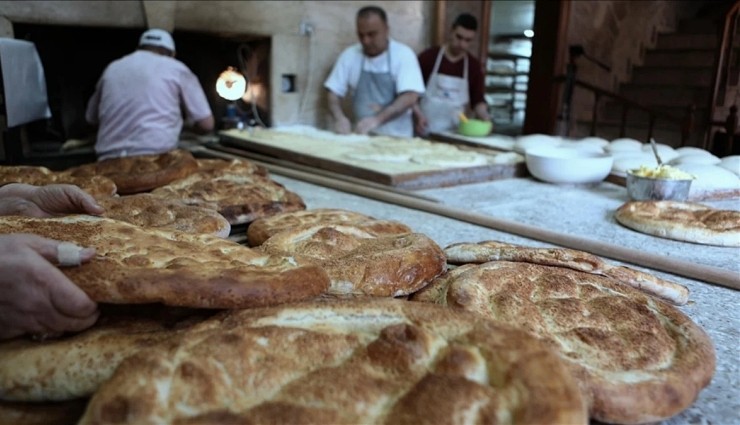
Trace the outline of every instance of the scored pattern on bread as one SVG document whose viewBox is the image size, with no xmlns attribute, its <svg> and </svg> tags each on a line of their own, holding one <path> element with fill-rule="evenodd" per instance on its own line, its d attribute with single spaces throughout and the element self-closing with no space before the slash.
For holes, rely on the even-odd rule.
<svg viewBox="0 0 740 425">
<path fill-rule="evenodd" d="M 110 179 L 101 175 L 94 175 L 86 177 L 81 177 L 75 176 L 67 172 L 54 172 L 45 167 L 39 166 L 0 166 L 0 186 L 10 183 L 21 183 L 42 186 L 52 184 L 71 184 L 79 187 L 95 198 L 106 198 L 115 195 L 117 190 L 115 183 Z"/>
<path fill-rule="evenodd" d="M 563 268 L 520 262 L 495 261 L 482 264 L 467 264 L 451 270 L 411 297 L 412 301 L 430 302 L 473 312 L 501 323 L 528 331 L 544 340 L 560 354 L 578 380 L 589 402 L 591 416 L 600 421 L 625 424 L 658 421 L 675 415 L 692 404 L 701 390 L 708 385 L 714 372 L 716 358 L 711 341 L 705 332 L 677 309 L 610 278 Z"/>
<path fill-rule="evenodd" d="M 184 202 L 172 199 L 163 199 L 150 194 L 143 193 L 139 194 L 101 199 L 97 202 L 106 210 L 101 216 L 112 219 L 123 221 L 143 227 L 147 227 L 182 231 L 183 232 L 212 234 L 224 238 L 229 236 L 231 227 L 228 221 L 215 210 L 185 204 Z"/>
<path fill-rule="evenodd" d="M 152 306 L 133 307 L 123 306 L 119 309 L 103 305 L 101 316 L 93 327 L 79 333 L 42 341 L 35 341 L 23 337 L 0 342 L 0 400 L 22 402 L 42 402 L 71 400 L 89 396 L 106 380 L 111 376 L 120 362 L 141 349 L 152 346 L 162 341 L 180 337 L 184 330 L 214 314 L 207 310 L 189 311 L 171 311 L 167 308 Z M 0 422 L 5 422 L 0 415 Z"/>
<path fill-rule="evenodd" d="M 269 254 L 295 256 L 322 267 L 327 273 L 331 281 L 331 285 L 327 295 L 340 296 L 366 295 L 379 296 L 403 296 L 414 292 L 427 284 L 445 270 L 446 265 L 444 253 L 436 243 L 423 234 L 415 233 L 376 237 L 362 226 L 310 224 L 285 230 L 275 234 L 257 248 Z"/>
<path fill-rule="evenodd" d="M 243 308 L 292 302 L 317 296 L 325 292 L 329 284 L 329 278 L 321 267 L 302 263 L 291 257 L 267 255 L 222 238 L 205 234 L 190 234 L 173 230 L 149 229 L 110 219 L 79 215 L 59 218 L 42 219 L 18 217 L 0 217 L 0 233 L 34 233 L 49 238 L 72 242 L 82 247 L 95 247 L 97 256 L 79 267 L 61 269 L 66 275 L 95 301 L 114 303 L 143 303 L 160 302 L 168 305 L 207 308 Z"/>
<path fill-rule="evenodd" d="M 715 209 L 698 203 L 673 201 L 630 201 L 619 207 L 615 213 L 615 219 L 621 224 L 639 232 L 664 238 L 701 244 L 732 247 L 740 247 L 740 211 Z"/>
<path fill-rule="evenodd" d="M 258 219 L 251 223 L 247 230 L 248 242 L 250 246 L 259 246 L 272 236 L 285 230 L 290 230 L 298 227 L 322 224 L 342 224 L 351 225 L 370 233 L 374 236 L 393 235 L 403 234 L 413 232 L 410 228 L 402 223 L 395 221 L 381 220 L 353 211 L 341 209 L 320 208 L 316 209 L 288 212 Z"/>
<path fill-rule="evenodd" d="M 450 245 L 444 249 L 449 264 L 485 263 L 491 261 L 504 261 L 525 262 L 550 266 L 563 267 L 592 274 L 606 276 L 655 296 L 676 305 L 683 305 L 688 302 L 689 292 L 685 286 L 659 278 L 651 274 L 623 266 L 615 266 L 608 263 L 601 258 L 587 252 L 563 248 L 533 248 L 489 240 L 476 243 L 458 243 Z"/>
<path fill-rule="evenodd" d="M 190 152 L 182 149 L 177 149 L 162 154 L 152 155 L 142 155 L 107 159 L 95 163 L 85 164 L 65 170 L 72 176 L 89 177 L 99 175 L 105 176 L 114 181 L 120 194 L 129 194 L 145 192 L 182 178 L 196 171 L 198 164 Z"/>
<path fill-rule="evenodd" d="M 265 169 L 247 161 L 201 160 L 201 169 L 184 178 L 158 188 L 152 191 L 153 195 L 169 199 L 177 199 L 189 204 L 216 210 L 233 225 L 249 223 L 259 218 L 273 215 L 284 212 L 302 210 L 306 207 L 300 196 L 288 190 L 282 185 L 270 179 Z"/>
<path fill-rule="evenodd" d="M 500 326 L 474 315 L 430 305 L 389 299 L 321 302 L 289 305 L 278 308 L 232 311 L 193 330 L 185 338 L 142 351 L 123 362 L 111 379 L 103 384 L 91 400 L 80 424 L 205 423 L 262 423 L 285 424 L 310 423 L 386 423 L 390 424 L 477 423 L 585 424 L 588 416 L 578 387 L 562 363 L 544 344 L 523 332 Z"/>
</svg>

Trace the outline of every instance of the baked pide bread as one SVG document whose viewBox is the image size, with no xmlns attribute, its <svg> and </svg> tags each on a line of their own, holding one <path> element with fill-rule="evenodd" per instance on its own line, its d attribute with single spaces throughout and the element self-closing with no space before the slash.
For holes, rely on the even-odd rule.
<svg viewBox="0 0 740 425">
<path fill-rule="evenodd" d="M 165 340 L 179 337 L 184 330 L 204 320 L 214 314 L 207 310 L 176 310 L 171 312 L 165 308 L 152 306 L 143 307 L 139 310 L 130 308 L 116 309 L 103 306 L 100 318 L 94 326 L 82 332 L 53 339 L 38 341 L 23 337 L 0 342 L 0 400 L 7 401 L 45 403 L 53 401 L 63 401 L 89 397 L 103 381 L 109 378 L 122 360 L 140 350 Z"/>
<path fill-rule="evenodd" d="M 506 261 L 523 262 L 567 268 L 597 275 L 606 276 L 677 305 L 683 305 L 687 303 L 689 298 L 689 290 L 685 286 L 659 278 L 653 275 L 638 270 L 623 266 L 615 266 L 592 254 L 582 251 L 563 248 L 535 248 L 489 240 L 476 243 L 458 243 L 447 246 L 444 250 L 448 263 L 456 265 L 471 263 L 483 263 L 491 261 Z"/>
<path fill-rule="evenodd" d="M 170 230 L 144 228 L 120 221 L 84 215 L 75 215 L 59 218 L 39 219 L 20 217 L 0 217 L 0 233 L 33 233 L 49 238 L 71 242 L 81 247 L 95 247 L 97 256 L 78 267 L 62 268 L 63 272 L 95 301 L 122 304 L 160 302 L 167 305 L 202 308 L 244 308 L 292 302 L 321 295 L 328 288 L 329 278 L 319 266 L 301 263 L 290 257 L 267 255 L 222 238 L 206 234 L 193 234 Z"/>
<path fill-rule="evenodd" d="M 143 227 L 176 230 L 191 233 L 203 233 L 212 234 L 224 238 L 229 236 L 231 226 L 227 220 L 216 211 L 209 209 L 185 204 L 181 201 L 172 199 L 165 199 L 146 193 L 108 198 L 97 201 L 105 210 L 102 216 L 108 218 L 123 221 Z"/>
<path fill-rule="evenodd" d="M 130 194 L 148 191 L 185 177 L 197 170 L 198 164 L 190 152 L 182 149 L 176 149 L 165 153 L 153 155 L 142 155 L 107 159 L 95 163 L 85 164 L 65 170 L 73 176 L 86 177 L 101 175 L 109 178 L 115 182 L 119 194 Z"/>
<path fill-rule="evenodd" d="M 396 221 L 380 220 L 357 212 L 341 209 L 322 208 L 318 209 L 305 210 L 283 213 L 258 219 L 251 223 L 247 230 L 247 238 L 249 245 L 253 247 L 258 246 L 277 233 L 298 227 L 321 224 L 348 224 L 370 233 L 374 236 L 393 235 L 403 234 L 413 232 L 410 228 L 402 223 Z"/>
<path fill-rule="evenodd" d="M 211 160 L 203 165 L 203 169 L 189 176 L 154 190 L 151 194 L 169 199 L 181 200 L 188 204 L 204 207 L 216 210 L 233 225 L 249 223 L 258 218 L 269 216 L 283 212 L 301 210 L 305 209 L 305 205 L 300 196 L 288 190 L 280 184 L 270 179 L 264 169 L 246 161 Z"/>
<path fill-rule="evenodd" d="M 264 167 L 248 160 L 244 159 L 233 159 L 229 160 L 209 158 L 196 158 L 198 168 L 194 173 L 206 173 L 212 177 L 237 174 L 246 175 L 253 175 L 265 177 L 269 176 L 268 170 Z"/>
<path fill-rule="evenodd" d="M 488 263 L 463 265 L 448 272 L 411 297 L 412 301 L 435 303 L 472 312 L 506 325 L 513 326 L 536 335 L 557 351 L 578 381 L 587 400 L 591 417 L 603 422 L 629 424 L 659 421 L 679 413 L 694 402 L 702 388 L 708 385 L 714 373 L 716 359 L 713 346 L 707 334 L 676 308 L 610 278 L 565 268 L 520 262 L 494 261 Z"/>
<path fill-rule="evenodd" d="M 521 331 L 497 325 L 474 315 L 436 306 L 391 299 L 302 303 L 270 308 L 226 312 L 219 323 L 207 322 L 178 342 L 166 343 L 140 352 L 124 361 L 109 380 L 92 397 L 80 424 L 216 423 L 223 424 L 375 424 L 505 423 L 518 424 L 586 424 L 588 415 L 578 387 L 562 363 L 545 344 Z"/>
<path fill-rule="evenodd" d="M 56 402 L 10 402 L 0 401 L 0 423 L 16 425 L 76 425 L 83 414 L 88 400 L 86 399 L 79 399 L 70 401 Z"/>
<path fill-rule="evenodd" d="M 75 176 L 67 172 L 54 172 L 45 167 L 39 166 L 0 166 L 0 186 L 11 183 L 21 183 L 39 186 L 54 184 L 71 184 L 79 187 L 91 195 L 96 198 L 105 198 L 115 195 L 117 190 L 115 183 L 110 179 L 101 175 L 94 175 L 87 177 L 81 177 Z"/>
<path fill-rule="evenodd" d="M 423 234 L 415 233 L 376 237 L 362 227 L 338 224 L 332 225 L 317 224 L 301 226 L 282 231 L 274 235 L 257 248 L 261 251 L 272 255 L 293 256 L 322 267 L 328 274 L 332 284 L 326 295 L 341 296 L 369 295 L 374 296 L 404 296 L 414 292 L 426 285 L 434 278 L 444 272 L 446 263 L 443 251 L 435 242 Z"/>
<path fill-rule="evenodd" d="M 740 247 L 740 211 L 715 209 L 698 203 L 673 201 L 632 201 L 624 204 L 615 211 L 615 219 L 621 224 L 636 231 L 664 238 L 701 244 L 732 247 Z"/>
</svg>

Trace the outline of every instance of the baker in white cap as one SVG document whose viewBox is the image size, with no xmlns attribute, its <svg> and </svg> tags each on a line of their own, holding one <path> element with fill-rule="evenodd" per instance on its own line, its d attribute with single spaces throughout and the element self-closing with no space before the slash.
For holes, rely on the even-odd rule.
<svg viewBox="0 0 740 425">
<path fill-rule="evenodd" d="M 161 29 L 149 29 L 141 35 L 137 50 L 109 64 L 103 73 L 88 104 L 85 118 L 89 123 L 98 126 L 95 149 L 99 160 L 118 157 L 164 153 L 176 148 L 184 123 L 182 111 L 186 114 L 187 124 L 196 132 L 205 133 L 213 130 L 214 120 L 208 101 L 198 79 L 186 65 L 175 58 L 175 43 L 169 32 Z"/>
</svg>

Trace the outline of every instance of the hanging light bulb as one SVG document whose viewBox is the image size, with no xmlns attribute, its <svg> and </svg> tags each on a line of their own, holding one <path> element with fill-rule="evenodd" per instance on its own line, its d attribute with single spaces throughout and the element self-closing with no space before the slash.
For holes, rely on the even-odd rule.
<svg viewBox="0 0 740 425">
<path fill-rule="evenodd" d="M 234 101 L 241 98 L 245 94 L 247 87 L 247 83 L 245 78 L 242 74 L 238 72 L 232 67 L 228 67 L 227 70 L 223 71 L 219 76 L 216 83 L 216 89 L 218 94 L 223 98 L 227 100 Z"/>
</svg>

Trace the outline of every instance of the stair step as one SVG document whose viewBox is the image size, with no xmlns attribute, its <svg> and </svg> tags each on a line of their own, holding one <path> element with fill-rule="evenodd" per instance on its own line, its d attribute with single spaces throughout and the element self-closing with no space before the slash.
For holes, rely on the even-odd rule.
<svg viewBox="0 0 740 425">
<path fill-rule="evenodd" d="M 693 34 L 671 33 L 667 33 L 663 34 L 659 34 L 656 47 L 660 49 L 672 50 L 677 49 L 697 49 L 712 50 L 716 48 L 718 43 L 718 37 L 714 34 Z"/>
<path fill-rule="evenodd" d="M 668 85 L 679 85 L 697 87 L 710 87 L 712 82 L 713 74 L 711 67 L 703 68 L 688 68 L 666 67 L 637 67 L 633 69 L 632 82 L 636 84 L 655 85 L 659 86 Z"/>
<path fill-rule="evenodd" d="M 643 65 L 647 66 L 666 67 L 672 66 L 677 67 L 713 67 L 714 63 L 715 51 L 713 50 L 659 50 L 658 49 L 648 51 L 645 56 Z"/>
<path fill-rule="evenodd" d="M 605 101 L 601 113 L 605 118 L 617 120 L 621 119 L 622 109 L 622 104 L 615 101 Z M 682 119 L 687 113 L 687 106 L 663 106 L 652 108 L 657 112 L 680 119 Z M 697 121 L 701 120 L 705 121 L 708 113 L 707 106 L 706 104 L 697 105 L 693 115 Z M 633 118 L 640 119 L 647 116 L 647 112 L 636 109 L 630 109 L 628 112 L 628 119 L 632 120 Z"/>
<path fill-rule="evenodd" d="M 688 34 L 686 33 L 699 34 L 717 34 L 719 22 L 715 19 L 707 18 L 691 18 L 681 20 L 678 25 L 677 32 Z"/>
<path fill-rule="evenodd" d="M 598 120 L 620 125 L 621 121 L 622 111 L 621 106 L 615 103 L 605 105 Z M 628 112 L 626 121 L 628 125 L 632 125 L 640 127 L 647 127 L 650 119 L 649 114 L 645 111 L 631 108 Z M 706 107 L 695 112 L 694 117 L 694 124 L 695 128 L 701 128 L 705 126 L 708 120 Z M 682 108 L 667 108 L 660 111 L 667 116 L 679 120 L 683 120 L 686 111 Z M 654 125 L 664 128 L 677 128 L 678 124 L 668 119 L 657 117 Z"/>
<path fill-rule="evenodd" d="M 677 106 L 693 104 L 696 105 L 705 105 L 709 100 L 710 90 L 707 88 L 698 88 L 679 86 L 661 86 L 649 85 L 625 84 L 619 90 L 620 94 L 624 97 L 645 106 Z"/>
</svg>

